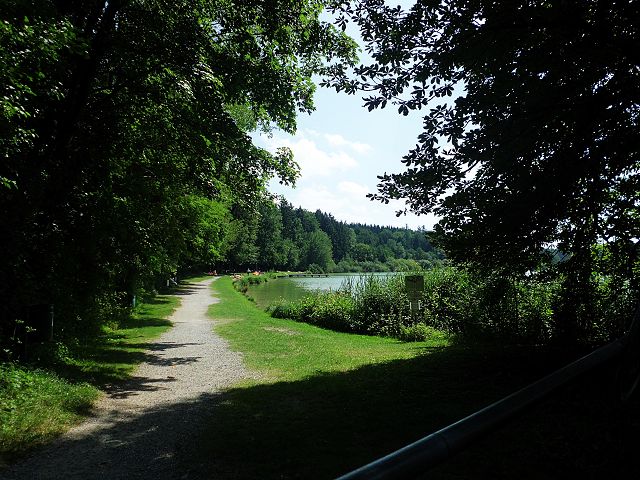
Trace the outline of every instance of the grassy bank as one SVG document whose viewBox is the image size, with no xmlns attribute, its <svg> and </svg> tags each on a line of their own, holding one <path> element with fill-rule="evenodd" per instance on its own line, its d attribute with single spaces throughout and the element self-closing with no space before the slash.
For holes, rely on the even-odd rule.
<svg viewBox="0 0 640 480">
<path fill-rule="evenodd" d="M 221 323 L 215 329 L 237 350 L 243 352 L 247 366 L 263 375 L 263 380 L 250 381 L 227 392 L 215 407 L 214 418 L 205 435 L 196 442 L 201 446 L 197 459 L 190 458 L 189 465 L 199 465 L 210 478 L 329 479 L 407 444 L 477 410 L 569 361 L 578 353 L 530 347 L 478 348 L 428 343 L 403 343 L 393 339 L 340 333 L 283 319 L 270 318 L 233 289 L 229 279 L 220 279 L 212 285 L 222 302 L 211 307 L 211 315 Z M 576 473 L 582 478 L 621 478 L 638 467 L 632 441 L 639 433 L 637 402 L 623 407 L 611 397 L 611 370 L 604 369 L 563 391 L 499 432 L 488 437 L 432 473 L 428 478 L 565 478 Z"/>
<path fill-rule="evenodd" d="M 67 345 L 55 344 L 33 352 L 31 364 L 0 363 L 0 465 L 14 459 L 33 447 L 47 442 L 84 418 L 94 401 L 99 398 L 101 388 L 126 378 L 140 362 L 144 360 L 146 343 L 155 338 L 171 327 L 167 318 L 179 304 L 178 297 L 167 295 L 158 295 L 139 305 L 134 314 L 116 329 L 105 328 L 98 338 Z"/>
<path fill-rule="evenodd" d="M 367 365 L 402 359 L 409 359 L 421 354 L 426 350 L 441 348 L 448 345 L 448 338 L 441 336 L 425 342 L 405 343 L 389 338 L 341 334 L 307 324 L 285 319 L 272 318 L 235 290 L 229 278 L 222 278 L 212 285 L 221 302 L 210 306 L 210 314 L 222 322 L 215 330 L 230 341 L 232 349 L 243 352 L 247 366 L 264 374 L 270 381 L 297 380 L 322 373 L 343 372 Z"/>
</svg>

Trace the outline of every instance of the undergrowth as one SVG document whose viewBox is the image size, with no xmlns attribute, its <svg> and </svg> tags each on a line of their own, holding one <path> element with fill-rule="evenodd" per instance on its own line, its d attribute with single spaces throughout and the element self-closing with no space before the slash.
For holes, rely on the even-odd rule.
<svg viewBox="0 0 640 480">
<path fill-rule="evenodd" d="M 101 396 L 101 387 L 126 379 L 143 358 L 147 342 L 157 337 L 172 325 L 167 318 L 179 304 L 178 297 L 167 295 L 146 298 L 129 317 L 121 320 L 118 325 L 112 324 L 103 326 L 101 334 L 95 338 L 75 339 L 27 346 L 27 354 L 21 362 L 14 361 L 0 363 L 0 465 L 14 460 L 36 446 L 46 443 L 86 417 L 91 405 Z"/>
</svg>

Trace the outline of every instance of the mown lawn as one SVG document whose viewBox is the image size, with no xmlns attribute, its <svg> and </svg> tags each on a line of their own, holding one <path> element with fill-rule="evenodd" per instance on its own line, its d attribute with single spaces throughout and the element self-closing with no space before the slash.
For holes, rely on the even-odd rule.
<svg viewBox="0 0 640 480">
<path fill-rule="evenodd" d="M 101 395 L 100 389 L 126 378 L 145 357 L 144 351 L 148 343 L 170 328 L 171 323 L 167 318 L 179 306 L 179 298 L 171 295 L 158 295 L 141 304 L 131 318 L 120 325 L 117 330 L 105 328 L 103 334 L 92 340 L 86 340 L 68 348 L 63 347 L 54 358 L 46 362 L 33 362 L 28 364 L 8 363 L 0 364 L 0 464 L 13 460 L 34 447 L 47 442 L 84 418 L 92 405 Z"/>
<path fill-rule="evenodd" d="M 215 281 L 212 287 L 222 302 L 211 307 L 210 314 L 218 323 L 215 330 L 230 342 L 232 348 L 243 353 L 246 365 L 263 376 L 258 380 L 248 381 L 228 391 L 215 406 L 214 417 L 204 435 L 194 443 L 201 445 L 190 459 L 190 465 L 198 464 L 203 477 L 253 479 L 333 478 L 411 442 L 465 416 L 540 377 L 576 357 L 577 352 L 546 348 L 448 345 L 444 342 L 404 343 L 390 339 L 343 334 L 292 321 L 272 319 L 232 288 L 230 278 Z M 634 452 L 640 433 L 637 402 L 621 406 L 613 397 L 611 368 L 604 368 L 570 387 L 430 473 L 426 478 L 565 478 L 577 475 L 581 478 L 628 478 L 629 473 L 640 472 L 638 457 Z"/>
<path fill-rule="evenodd" d="M 263 382 L 293 381 L 332 372 L 345 372 L 365 365 L 378 364 L 394 360 L 413 358 L 426 352 L 445 348 L 450 342 L 441 338 L 427 342 L 405 343 L 394 339 L 361 335 L 342 334 L 303 323 L 272 318 L 234 290 L 229 278 L 223 278 L 213 283 L 214 292 L 222 301 L 210 307 L 210 315 L 219 322 L 215 331 L 230 341 L 232 349 L 243 352 L 247 366 L 260 372 L 265 377 Z"/>
</svg>

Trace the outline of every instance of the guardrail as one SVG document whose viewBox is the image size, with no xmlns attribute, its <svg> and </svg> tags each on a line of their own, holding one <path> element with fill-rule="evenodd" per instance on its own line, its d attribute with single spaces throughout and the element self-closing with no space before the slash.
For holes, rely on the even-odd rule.
<svg viewBox="0 0 640 480">
<path fill-rule="evenodd" d="M 625 401 L 632 395 L 640 380 L 640 306 L 636 311 L 630 328 L 623 337 L 602 347 L 564 367 L 500 400 L 444 428 L 390 454 L 338 478 L 338 480 L 382 480 L 411 478 L 424 473 L 456 453 L 464 449 L 480 437 L 496 429 L 528 408 L 579 376 L 609 361 L 622 359 L 617 376 L 621 399 Z"/>
</svg>

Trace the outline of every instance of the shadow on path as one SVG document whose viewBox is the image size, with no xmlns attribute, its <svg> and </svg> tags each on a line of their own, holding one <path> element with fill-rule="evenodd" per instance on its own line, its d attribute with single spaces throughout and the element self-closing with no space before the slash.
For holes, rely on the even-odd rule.
<svg viewBox="0 0 640 480">
<path fill-rule="evenodd" d="M 18 467 L 4 479 L 40 478 L 117 479 L 133 478 L 170 479 L 326 479 L 344 473 L 438 429 L 513 391 L 564 363 L 567 359 L 531 349 L 497 351 L 481 355 L 458 348 L 436 351 L 414 359 L 362 367 L 351 372 L 321 374 L 304 380 L 230 389 L 222 394 L 202 394 L 190 400 L 149 409 L 140 415 L 109 425 L 88 438 L 67 440 L 33 460 L 36 475 L 32 477 Z M 443 479 L 634 478 L 640 471 L 640 458 L 635 451 L 640 432 L 638 400 L 624 407 L 615 402 L 610 394 L 611 369 L 605 369 L 569 387 L 517 420 L 430 473 L 427 478 Z M 128 389 L 162 388 L 162 383 L 132 380 Z M 115 394 L 128 395 L 127 387 Z"/>
<path fill-rule="evenodd" d="M 53 366 L 54 371 L 60 376 L 75 382 L 88 382 L 103 390 L 108 390 L 112 385 L 124 382 L 129 384 L 130 380 L 128 370 L 120 370 L 111 368 L 113 364 L 121 364 L 125 366 L 144 363 L 156 366 L 169 366 L 186 365 L 197 362 L 201 357 L 187 354 L 181 356 L 166 357 L 161 354 L 185 347 L 201 345 L 194 342 L 154 342 L 146 343 L 120 342 L 107 347 L 103 344 L 89 345 L 82 347 L 86 351 L 81 355 L 86 359 L 96 361 L 83 365 L 77 365 L 69 364 Z"/>
<path fill-rule="evenodd" d="M 152 479 L 156 480 L 190 478 L 190 451 L 195 450 L 194 435 L 211 419 L 211 411 L 219 400 L 219 394 L 201 395 L 192 401 L 156 408 L 151 407 L 142 415 L 137 414 L 128 419 L 122 419 L 122 412 L 108 412 L 100 414 L 103 427 L 85 438 L 67 438 L 50 447 L 37 452 L 29 459 L 16 465 L 5 471 L 0 471 L 0 479 Z M 135 389 L 155 388 L 148 382 L 141 382 Z M 123 396 L 128 392 L 117 392 Z"/>
</svg>

